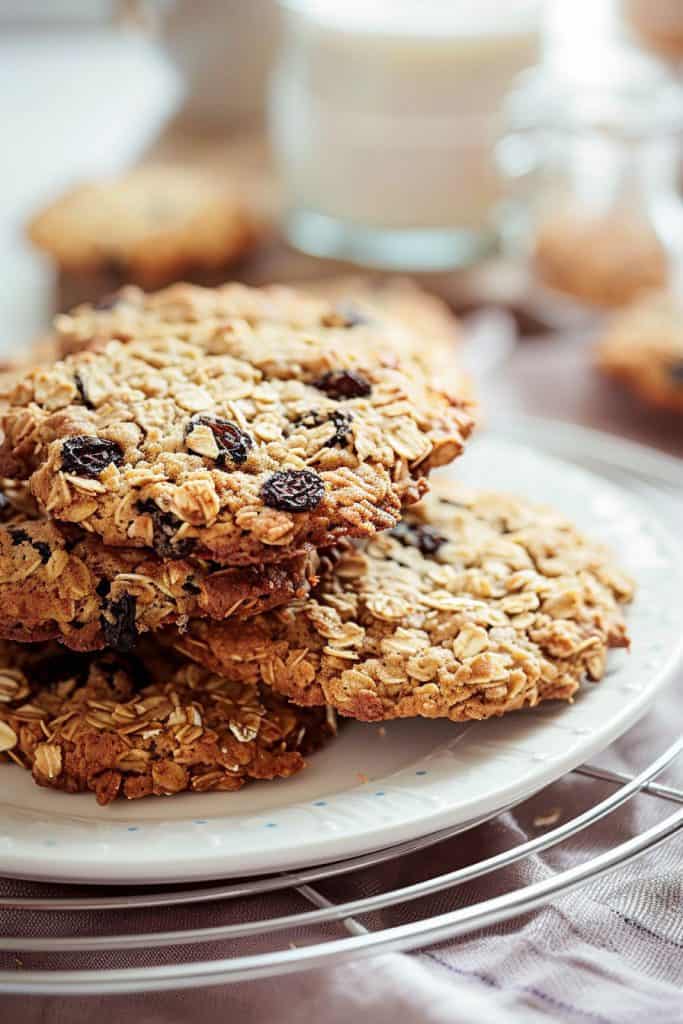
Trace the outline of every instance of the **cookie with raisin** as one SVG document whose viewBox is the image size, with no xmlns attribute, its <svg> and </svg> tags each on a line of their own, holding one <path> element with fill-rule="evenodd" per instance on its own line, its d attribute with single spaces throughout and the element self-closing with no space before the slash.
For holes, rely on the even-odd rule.
<svg viewBox="0 0 683 1024">
<path fill-rule="evenodd" d="M 61 526 L 53 521 L 24 519 L 19 512 L 0 524 L 0 638 L 28 642 L 56 639 L 71 649 L 82 651 L 106 647 L 126 651 L 135 649 L 140 636 L 175 623 L 183 626 L 189 618 L 244 619 L 307 594 L 316 576 L 319 559 L 314 549 L 305 547 L 287 560 L 269 564 L 225 567 L 195 556 L 191 540 L 174 547 L 169 539 L 178 524 L 156 510 L 150 551 L 143 548 L 109 548 L 98 537 L 73 526 Z"/>
<path fill-rule="evenodd" d="M 54 346 L 64 355 L 112 338 L 126 339 L 157 336 L 164 333 L 213 345 L 215 330 L 238 319 L 254 325 L 270 322 L 284 324 L 297 329 L 341 328 L 340 340 L 364 338 L 376 344 L 380 333 L 387 353 L 414 362 L 438 388 L 471 400 L 475 397 L 473 385 L 462 366 L 460 324 L 445 302 L 409 279 L 392 277 L 376 280 L 347 276 L 302 283 L 297 289 L 278 285 L 255 289 L 232 283 L 210 291 L 180 284 L 148 296 L 138 288 L 128 286 L 92 305 L 83 305 L 56 320 Z"/>
<path fill-rule="evenodd" d="M 632 598 L 632 582 L 612 564 L 609 555 L 556 512 L 503 494 L 472 492 L 452 482 L 438 482 L 426 500 L 413 508 L 395 529 L 349 548 L 307 599 L 256 617 L 238 629 L 228 623 L 210 627 L 192 622 L 186 634 L 166 633 L 162 642 L 229 678 L 263 682 L 302 705 L 328 704 L 344 715 L 367 721 L 419 716 L 460 721 L 484 719 L 551 699 L 571 700 L 584 679 L 599 680 L 604 673 L 609 648 L 629 646 L 622 606 Z"/>
<path fill-rule="evenodd" d="M 230 565 L 279 561 L 306 543 L 325 548 L 344 537 L 370 536 L 397 524 L 405 507 L 422 497 L 430 470 L 459 456 L 473 425 L 468 403 L 438 390 L 412 359 L 402 363 L 390 350 L 390 337 L 375 327 L 351 328 L 334 320 L 305 328 L 291 326 L 297 299 L 286 290 L 270 294 L 238 287 L 236 303 L 243 314 L 272 305 L 271 318 L 228 315 L 230 289 L 206 290 L 186 286 L 140 300 L 127 330 L 114 330 L 115 318 L 92 346 L 52 365 L 28 371 L 11 389 L 2 419 L 4 439 L 0 452 L 0 472 L 28 481 L 42 511 L 60 522 L 79 524 L 111 546 L 152 547 L 161 522 L 169 557 L 180 557 L 189 542 L 197 555 Z M 302 298 L 303 311 L 315 300 Z"/>
<path fill-rule="evenodd" d="M 307 293 L 331 304 L 333 317 L 353 328 L 376 325 L 391 333 L 394 351 L 403 358 L 413 358 L 441 388 L 447 388 L 460 395 L 475 398 L 474 384 L 464 370 L 461 352 L 462 332 L 458 319 L 444 300 L 426 290 L 409 278 L 392 276 L 375 279 L 349 275 L 300 284 Z"/>
<path fill-rule="evenodd" d="M 53 644 L 24 645 L 0 642 L 0 765 L 12 763 L 30 770 L 37 785 L 72 793 L 91 792 L 103 806 L 118 798 L 136 799 L 148 796 L 169 796 L 181 793 L 233 792 L 249 781 L 291 777 L 305 767 L 307 757 L 336 734 L 335 716 L 328 708 L 299 709 L 265 686 L 231 681 L 189 662 L 169 659 L 150 645 L 139 658 L 106 651 L 95 655 L 63 653 Z"/>
</svg>

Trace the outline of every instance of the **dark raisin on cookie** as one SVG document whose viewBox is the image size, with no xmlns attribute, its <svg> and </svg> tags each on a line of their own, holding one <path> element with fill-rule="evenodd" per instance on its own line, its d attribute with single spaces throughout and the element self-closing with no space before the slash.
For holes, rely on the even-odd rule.
<svg viewBox="0 0 683 1024">
<path fill-rule="evenodd" d="M 41 541 L 32 541 L 31 543 L 33 548 L 39 553 L 42 563 L 45 564 L 50 560 L 51 554 L 51 550 L 47 542 Z"/>
<path fill-rule="evenodd" d="M 683 360 L 674 363 L 667 367 L 667 372 L 669 377 L 676 385 L 683 386 Z"/>
<path fill-rule="evenodd" d="M 136 507 L 139 512 L 151 516 L 153 523 L 153 538 L 152 545 L 155 551 L 161 558 L 180 559 L 187 557 L 194 549 L 196 545 L 195 539 L 191 537 L 174 540 L 176 534 L 182 524 L 181 520 L 171 512 L 164 512 L 151 498 L 143 501 L 138 501 Z"/>
<path fill-rule="evenodd" d="M 418 548 L 422 554 L 429 557 L 435 555 L 443 544 L 447 542 L 448 538 L 440 533 L 433 527 L 426 525 L 414 524 L 406 522 L 401 522 L 390 531 L 390 535 L 399 541 L 402 545 Z"/>
<path fill-rule="evenodd" d="M 42 563 L 45 564 L 49 561 L 52 553 L 48 543 L 44 541 L 37 541 L 32 539 L 26 530 L 19 528 L 8 530 L 13 546 L 17 546 L 23 543 L 28 543 L 33 549 L 39 553 Z"/>
<path fill-rule="evenodd" d="M 108 579 L 103 577 L 98 583 L 95 588 L 95 590 L 98 596 L 104 598 L 109 594 L 111 587 L 111 581 Z"/>
<path fill-rule="evenodd" d="M 123 463 L 123 450 L 119 444 L 110 440 L 87 435 L 75 435 L 65 440 L 62 447 L 61 460 L 61 467 L 63 471 L 79 476 L 89 478 L 97 478 L 105 468 L 112 464 L 119 466 Z"/>
<path fill-rule="evenodd" d="M 135 646 L 137 640 L 136 617 L 136 597 L 125 593 L 120 599 L 105 602 L 105 611 L 101 618 L 103 633 L 106 644 L 115 650 L 125 652 L 131 651 Z"/>
<path fill-rule="evenodd" d="M 325 443 L 325 447 L 333 447 L 337 445 L 345 448 L 348 444 L 348 437 L 353 417 L 351 413 L 341 410 L 334 410 L 329 417 L 329 421 L 333 423 L 335 427 L 335 432 L 329 440 Z"/>
<path fill-rule="evenodd" d="M 73 552 L 80 542 L 80 537 L 77 531 L 70 535 L 67 531 L 64 537 L 64 550 L 69 554 Z"/>
<path fill-rule="evenodd" d="M 313 386 L 325 392 L 331 399 L 338 400 L 366 397 L 371 394 L 372 387 L 369 381 L 361 374 L 352 370 L 330 370 L 323 374 L 320 378 L 313 382 Z"/>
<path fill-rule="evenodd" d="M 190 580 L 188 580 L 182 585 L 182 589 L 186 592 L 190 594 L 197 595 L 201 593 L 200 587 Z"/>
<path fill-rule="evenodd" d="M 308 429 L 313 429 L 320 426 L 327 421 L 327 417 L 318 410 L 312 409 L 297 417 L 293 424 L 296 426 L 302 426 Z"/>
<path fill-rule="evenodd" d="M 80 373 L 75 372 L 74 379 L 77 390 L 83 404 L 87 409 L 91 410 L 95 408 L 93 404 L 88 397 L 83 379 Z"/>
<path fill-rule="evenodd" d="M 206 415 L 196 415 L 191 418 L 186 429 L 186 437 L 191 434 L 196 425 L 207 425 L 213 434 L 220 452 L 215 460 L 217 466 L 222 467 L 228 457 L 234 464 L 241 465 L 246 461 L 253 446 L 253 438 L 232 421 Z"/>
<path fill-rule="evenodd" d="M 284 470 L 273 473 L 265 481 L 261 490 L 261 495 L 265 505 L 281 511 L 298 512 L 310 511 L 316 508 L 323 499 L 325 488 L 323 480 L 316 472 L 309 470 Z"/>
<path fill-rule="evenodd" d="M 315 409 L 300 415 L 295 422 L 295 426 L 302 426 L 312 430 L 328 422 L 334 423 L 335 431 L 331 438 L 325 443 L 325 447 L 332 447 L 336 445 L 344 447 L 348 444 L 348 435 L 353 417 L 351 413 L 343 410 L 334 410 L 327 415 Z"/>
<path fill-rule="evenodd" d="M 17 546 L 23 543 L 31 543 L 31 539 L 26 530 L 18 528 L 19 529 L 10 529 L 9 532 L 13 546 Z"/>
</svg>

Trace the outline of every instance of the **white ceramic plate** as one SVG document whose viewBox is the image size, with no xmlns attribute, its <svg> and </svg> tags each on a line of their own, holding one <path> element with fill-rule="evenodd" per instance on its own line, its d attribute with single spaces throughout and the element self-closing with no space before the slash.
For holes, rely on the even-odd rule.
<svg viewBox="0 0 683 1024">
<path fill-rule="evenodd" d="M 590 534 L 611 544 L 640 585 L 629 615 L 633 652 L 615 652 L 603 682 L 584 686 L 573 706 L 549 705 L 494 721 L 467 725 L 416 720 L 387 723 L 383 731 L 375 725 L 349 724 L 337 741 L 311 759 L 309 770 L 290 780 L 247 787 L 238 794 L 192 795 L 98 807 L 91 796 L 72 796 L 39 789 L 21 769 L 3 766 L 0 802 L 0 874 L 52 880 L 139 884 L 225 877 L 284 870 L 352 856 L 447 827 L 470 824 L 530 795 L 604 748 L 635 722 L 674 673 L 680 660 L 683 581 L 679 546 L 650 509 L 624 490 L 584 470 L 514 443 L 484 436 L 457 465 L 457 475 L 472 485 L 510 491 L 557 506 Z"/>
</svg>

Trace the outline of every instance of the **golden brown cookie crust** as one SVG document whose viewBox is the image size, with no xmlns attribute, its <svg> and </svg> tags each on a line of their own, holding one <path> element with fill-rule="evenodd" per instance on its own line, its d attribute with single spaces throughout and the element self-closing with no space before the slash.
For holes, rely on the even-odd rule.
<svg viewBox="0 0 683 1024">
<path fill-rule="evenodd" d="M 396 277 L 372 279 L 351 275 L 304 283 L 300 286 L 312 295 L 330 302 L 341 316 L 359 323 L 380 324 L 392 333 L 394 350 L 401 359 L 414 359 L 434 384 L 457 395 L 475 401 L 474 384 L 462 368 L 459 352 L 461 333 L 459 322 L 445 301 L 422 288 L 410 278 Z"/>
<path fill-rule="evenodd" d="M 305 550 L 290 560 L 262 566 L 220 567 L 196 558 L 167 560 L 141 548 L 108 548 L 95 536 L 45 520 L 30 521 L 16 516 L 0 526 L 0 637 L 24 642 L 57 639 L 75 651 L 93 650 L 107 646 L 129 651 L 135 647 L 139 635 L 175 623 L 182 629 L 189 618 L 242 619 L 305 595 L 315 577 L 318 558 L 314 550 Z"/>
<path fill-rule="evenodd" d="M 427 472 L 459 455 L 473 424 L 466 405 L 434 389 L 412 362 L 404 369 L 386 350 L 386 338 L 374 329 L 350 329 L 337 321 L 314 329 L 292 328 L 276 320 L 204 319 L 209 303 L 221 297 L 188 286 L 156 300 L 166 312 L 170 302 L 196 302 L 198 320 L 186 323 L 185 338 L 163 335 L 155 312 L 147 325 L 150 338 L 105 341 L 49 367 L 32 369 L 12 388 L 2 421 L 5 437 L 0 453 L 0 473 L 31 481 L 31 489 L 46 515 L 80 525 L 114 546 L 152 546 L 155 509 L 178 523 L 172 545 L 195 545 L 195 553 L 231 565 L 280 559 L 304 543 L 327 547 L 343 536 L 367 536 L 396 524 L 403 506 L 416 501 L 424 491 Z M 245 291 L 257 306 L 265 300 L 259 292 Z M 154 295 L 146 303 L 156 309 Z"/>
<path fill-rule="evenodd" d="M 559 514 L 504 495 L 473 492 L 443 481 L 394 531 L 377 537 L 342 556 L 334 572 L 325 575 L 310 599 L 250 620 L 239 632 L 227 623 L 208 629 L 194 622 L 186 635 L 165 637 L 181 652 L 233 678 L 264 682 L 303 705 L 328 703 L 341 713 L 366 721 L 418 716 L 450 718 L 455 721 L 488 718 L 547 699 L 570 699 L 586 676 L 596 681 L 603 675 L 608 648 L 629 644 L 621 607 L 632 595 L 632 583 L 612 566 L 603 549 L 588 542 Z"/>
<path fill-rule="evenodd" d="M 145 660 L 130 660 L 108 653 L 97 656 L 62 654 L 52 645 L 23 646 L 4 643 L 0 645 L 0 761 L 11 761 L 31 770 L 36 784 L 73 793 L 92 791 L 101 805 L 120 797 L 135 799 L 150 795 L 167 796 L 182 792 L 236 791 L 249 780 L 291 776 L 305 767 L 305 757 L 335 734 L 334 716 L 321 709 L 299 709 L 265 688 L 230 682 L 188 662 L 169 668 L 159 653 L 148 653 Z"/>
</svg>

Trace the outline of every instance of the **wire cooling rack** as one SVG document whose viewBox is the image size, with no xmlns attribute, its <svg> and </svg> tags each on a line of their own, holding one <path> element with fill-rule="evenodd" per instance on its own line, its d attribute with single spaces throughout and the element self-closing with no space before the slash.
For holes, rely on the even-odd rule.
<svg viewBox="0 0 683 1024">
<path fill-rule="evenodd" d="M 539 830 L 532 838 L 498 848 L 500 814 L 464 836 L 454 828 L 363 856 L 292 873 L 223 883 L 121 891 L 0 881 L 0 991 L 8 993 L 55 994 L 119 993 L 215 985 L 283 974 L 388 952 L 420 948 L 517 917 L 608 873 L 617 871 L 683 831 L 683 789 L 656 780 L 683 756 L 683 738 L 679 737 L 640 771 L 630 774 L 586 763 L 525 803 L 552 811 L 532 822 Z M 549 424 L 530 426 L 521 420 L 507 426 L 509 434 L 523 441 L 531 428 L 536 438 L 542 433 L 546 449 L 572 457 L 649 496 L 665 516 L 680 520 L 683 483 L 682 464 L 637 447 L 585 433 L 578 447 L 591 454 L 577 458 L 577 432 Z M 662 815 L 643 832 L 602 843 L 598 854 L 591 852 L 590 832 L 631 801 L 654 801 Z M 541 853 L 550 858 L 558 852 L 558 867 L 529 884 L 516 884 L 513 870 Z M 580 809 L 564 818 L 553 805 L 558 789 L 571 781 L 573 793 L 580 790 Z M 560 852 L 574 846 L 571 867 Z M 515 807 L 515 816 L 524 820 L 525 804 Z"/>
</svg>

